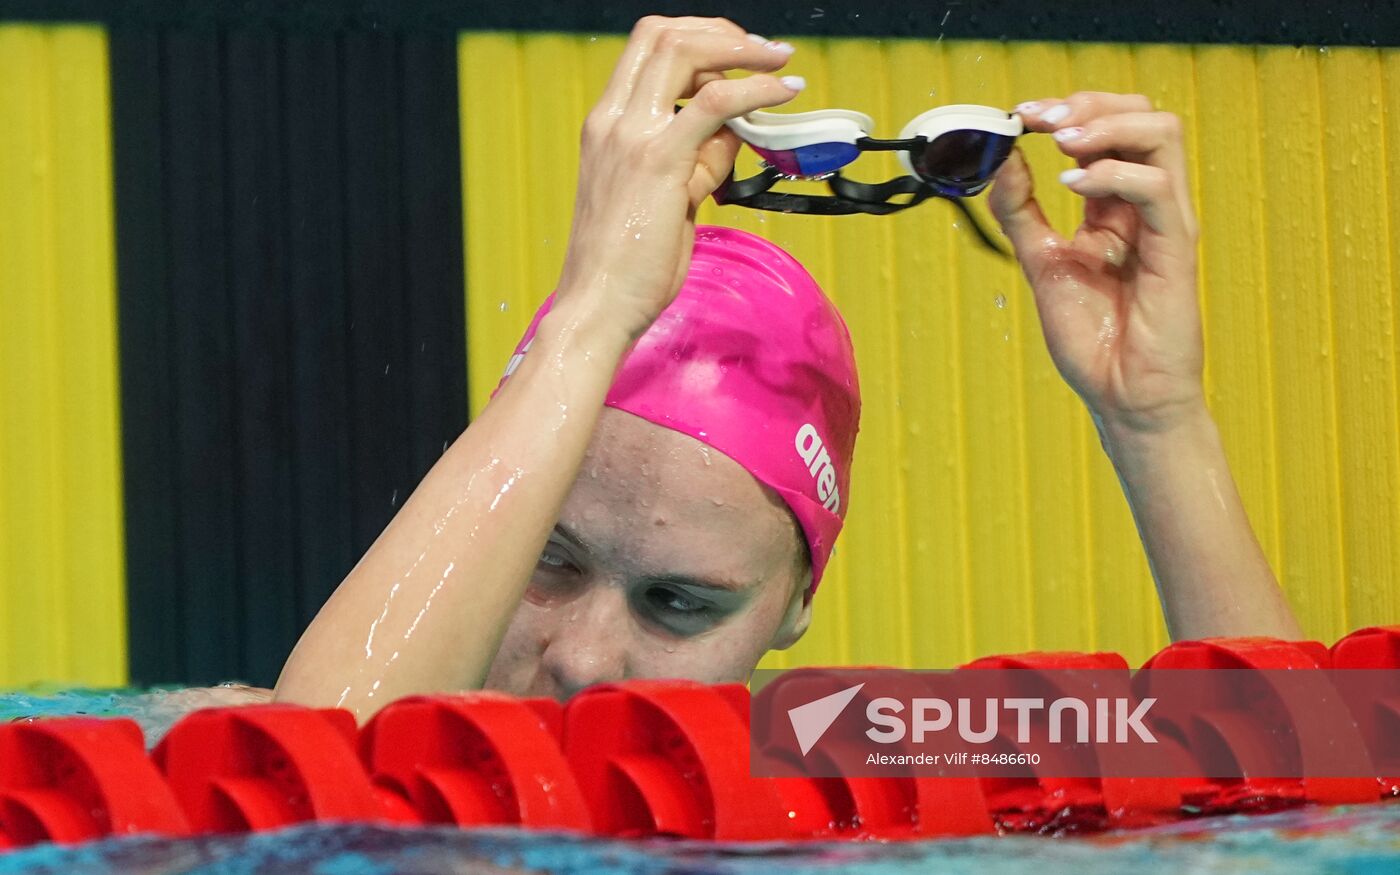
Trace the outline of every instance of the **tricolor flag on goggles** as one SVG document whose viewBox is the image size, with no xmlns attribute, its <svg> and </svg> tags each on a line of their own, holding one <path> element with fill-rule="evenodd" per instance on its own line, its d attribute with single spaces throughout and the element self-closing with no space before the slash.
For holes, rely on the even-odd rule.
<svg viewBox="0 0 1400 875">
<path fill-rule="evenodd" d="M 867 135 L 873 124 L 871 117 L 851 110 L 833 109 L 791 114 L 756 111 L 725 123 L 764 159 L 762 173 L 742 180 L 731 178 L 714 193 L 717 202 L 774 211 L 835 215 L 856 213 L 887 214 L 911 207 L 931 197 L 951 200 L 964 214 L 984 245 L 1002 252 L 961 200 L 985 190 L 1024 130 L 1019 116 L 986 106 L 963 104 L 935 108 L 916 117 L 905 126 L 898 139 L 882 140 Z M 844 177 L 840 171 L 866 151 L 892 151 L 909 174 L 883 183 L 862 183 Z M 828 196 L 771 192 L 772 187 L 781 180 L 825 180 L 833 194 Z"/>
</svg>

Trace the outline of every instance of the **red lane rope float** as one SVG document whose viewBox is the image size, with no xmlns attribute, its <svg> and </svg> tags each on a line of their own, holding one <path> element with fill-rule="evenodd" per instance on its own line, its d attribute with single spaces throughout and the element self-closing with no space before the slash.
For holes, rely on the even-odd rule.
<svg viewBox="0 0 1400 875">
<path fill-rule="evenodd" d="M 1388 695 L 1363 701 L 1349 702 L 1349 710 L 1354 717 L 1375 763 L 1383 797 L 1400 797 L 1400 756 L 1385 756 L 1388 747 L 1379 741 L 1384 737 L 1394 738 L 1400 735 L 1400 626 L 1363 628 L 1334 643 L 1330 651 L 1331 667 L 1337 669 L 1396 669 Z"/>
<path fill-rule="evenodd" d="M 1243 778 L 999 778 L 944 775 L 878 778 L 753 777 L 748 771 L 749 695 L 740 685 L 707 686 L 690 682 L 632 681 L 588 689 L 565 704 L 485 693 L 413 697 L 390 704 L 358 730 L 348 711 L 276 705 L 210 709 L 186 715 L 148 755 L 139 727 L 128 719 L 56 718 L 0 725 L 0 850 L 46 841 L 76 842 L 141 832 L 171 836 L 270 829 L 307 821 L 374 821 L 407 824 L 507 825 L 621 836 L 672 836 L 716 840 L 911 839 L 995 832 L 1071 831 L 1151 824 L 1193 813 L 1255 811 L 1308 803 L 1370 802 L 1400 796 L 1400 763 L 1380 741 L 1400 734 L 1400 676 L 1396 670 L 1394 687 L 1363 701 L 1335 701 L 1336 720 L 1317 729 L 1317 701 L 1303 684 L 1286 693 L 1262 681 L 1259 714 L 1208 710 L 1183 717 L 1164 739 L 1163 754 L 1193 764 L 1193 744 L 1210 744 L 1235 756 Z M 1218 669 L 1400 669 L 1400 626 L 1360 629 L 1327 648 L 1317 643 L 1235 638 L 1173 644 L 1152 657 L 1143 668 L 1201 669 L 1204 685 Z M 1375 778 L 1277 778 L 1280 758 L 1302 756 L 1265 732 L 1269 720 L 1290 719 L 1304 708 L 1315 709 L 1306 723 L 1373 762 Z M 1033 653 L 980 658 L 961 669 L 1090 669 L 1122 671 L 1124 687 L 1136 681 L 1118 654 Z M 780 692 L 803 702 L 803 684 L 788 684 Z M 810 689 L 824 689 L 818 671 Z M 1066 756 L 1114 756 L 1081 751 Z"/>
<path fill-rule="evenodd" d="M 1108 769 L 1098 768 L 1092 751 L 1079 750 L 1084 775 L 1100 774 L 1104 777 L 1038 777 L 1034 780 L 1003 778 L 979 778 L 998 826 L 1005 831 L 1066 831 L 1071 832 L 1149 826 L 1178 816 L 1183 800 L 1179 779 L 1170 778 L 1113 777 Z M 1031 653 L 1019 655 L 983 657 L 962 667 L 966 670 L 1044 669 L 1093 670 L 1101 682 L 1106 671 L 1122 671 L 1122 691 L 1126 695 L 1129 685 L 1128 663 L 1117 653 Z M 1108 690 L 1081 691 L 1063 687 L 1058 694 L 1088 699 L 1109 694 Z M 1113 748 L 1101 748 L 1098 756 L 1113 756 Z"/>
<path fill-rule="evenodd" d="M 954 775 L 931 775 L 914 777 L 773 778 L 789 814 L 797 838 L 855 838 L 872 835 L 891 838 L 924 838 L 973 835 L 995 832 L 994 805 L 989 801 L 981 778 Z M 829 677 L 828 673 L 817 668 L 778 688 L 779 700 L 769 713 L 782 713 L 847 685 L 846 681 Z"/>
<path fill-rule="evenodd" d="M 564 750 L 594 814 L 598 833 L 620 836 L 668 835 L 679 837 L 736 840 L 790 837 L 794 829 L 779 814 L 781 794 L 772 782 L 750 777 L 745 751 L 749 745 L 747 692 L 740 685 L 713 687 L 692 683 L 641 681 L 594 688 L 570 703 L 565 712 Z"/>
<path fill-rule="evenodd" d="M 403 808 L 386 805 L 356 755 L 356 723 L 347 710 L 313 709 L 277 704 L 247 707 L 210 709 L 194 712 L 177 723 L 155 749 L 151 758 L 162 771 L 196 832 L 240 832 L 275 828 L 312 820 L 392 820 L 407 814 Z"/>
<path fill-rule="evenodd" d="M 1325 689 L 1325 678 L 1304 692 L 1295 682 L 1287 695 L 1275 688 L 1264 692 L 1265 706 L 1249 714 L 1227 708 L 1195 714 L 1190 724 L 1175 727 L 1182 737 L 1191 739 L 1193 750 L 1208 745 L 1227 748 L 1246 776 L 1239 779 L 1190 781 L 1183 789 L 1185 803 L 1206 813 L 1252 810 L 1261 811 L 1307 803 L 1338 804 L 1375 801 L 1378 795 L 1375 778 L 1280 778 L 1270 775 L 1270 767 L 1296 753 L 1304 754 L 1310 747 L 1303 744 L 1301 752 L 1280 750 L 1278 739 L 1268 728 L 1283 720 L 1303 731 L 1324 731 L 1332 744 L 1366 750 L 1350 714 L 1340 703 L 1325 727 L 1319 727 L 1320 719 L 1297 720 L 1300 709 L 1317 709 L 1329 699 L 1338 700 L 1338 692 Z M 1150 658 L 1143 668 L 1156 669 L 1304 670 L 1331 667 L 1331 654 L 1316 642 L 1290 643 L 1261 638 L 1174 643 Z M 1210 684 L 1210 674 L 1204 674 L 1201 683 Z M 1260 681 L 1273 675 L 1259 674 Z"/>
<path fill-rule="evenodd" d="M 142 733 L 135 722 L 127 719 L 67 718 L 0 725 L 0 849 L 47 841 L 76 842 L 108 836 L 150 832 L 181 836 L 189 832 L 188 822 L 171 789 L 146 754 Z"/>
<path fill-rule="evenodd" d="M 553 700 L 521 700 L 489 693 L 408 698 L 389 705 L 373 717 L 359 735 L 360 756 L 379 790 L 425 822 L 469 825 L 505 825 L 590 831 L 593 823 L 576 778 L 561 750 L 563 707 Z"/>
</svg>

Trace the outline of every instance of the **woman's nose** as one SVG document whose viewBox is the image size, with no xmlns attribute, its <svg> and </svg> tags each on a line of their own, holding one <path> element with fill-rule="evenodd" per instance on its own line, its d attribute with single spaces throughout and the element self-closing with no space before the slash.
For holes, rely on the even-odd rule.
<svg viewBox="0 0 1400 875">
<path fill-rule="evenodd" d="M 626 653 L 630 637 L 629 610 L 625 593 L 620 586 L 594 585 L 570 606 L 574 609 L 561 616 L 553 627 L 542 657 L 545 670 L 549 673 L 560 696 L 567 697 L 590 685 L 621 680 L 626 676 Z"/>
</svg>

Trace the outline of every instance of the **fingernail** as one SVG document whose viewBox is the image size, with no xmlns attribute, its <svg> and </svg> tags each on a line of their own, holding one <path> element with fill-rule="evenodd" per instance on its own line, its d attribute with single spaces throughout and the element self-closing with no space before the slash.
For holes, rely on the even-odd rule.
<svg viewBox="0 0 1400 875">
<path fill-rule="evenodd" d="M 1022 102 L 1016 106 L 1014 110 L 1017 114 L 1026 115 L 1030 115 L 1038 113 L 1042 107 L 1039 101 Z"/>
<path fill-rule="evenodd" d="M 757 34 L 749 33 L 746 38 L 751 42 L 762 45 L 766 44 L 768 41 L 766 37 Z"/>
<path fill-rule="evenodd" d="M 1059 178 L 1062 183 L 1066 185 L 1072 185 L 1087 177 L 1087 170 L 1083 168 L 1074 168 L 1065 171 L 1060 174 Z"/>
<path fill-rule="evenodd" d="M 1068 142 L 1079 138 L 1083 133 L 1083 127 L 1079 126 L 1074 126 L 1057 130 L 1052 133 L 1052 137 L 1060 142 Z"/>
<path fill-rule="evenodd" d="M 787 42 L 781 42 L 769 41 L 764 44 L 767 48 L 787 54 L 793 54 L 796 48 L 791 44 Z"/>
<path fill-rule="evenodd" d="M 806 83 L 804 77 L 791 75 L 782 77 L 780 80 L 783 85 L 794 92 L 801 92 L 805 87 Z"/>
<path fill-rule="evenodd" d="M 1041 121 L 1051 124 L 1056 124 L 1065 120 L 1071 113 L 1071 108 L 1066 104 L 1060 104 L 1041 114 Z"/>
</svg>

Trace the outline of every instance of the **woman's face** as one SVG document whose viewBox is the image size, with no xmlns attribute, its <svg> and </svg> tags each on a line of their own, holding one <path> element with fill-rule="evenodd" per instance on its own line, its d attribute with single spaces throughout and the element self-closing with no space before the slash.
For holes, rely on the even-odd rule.
<svg viewBox="0 0 1400 875">
<path fill-rule="evenodd" d="M 734 461 L 694 439 L 605 406 L 577 478 L 486 679 L 486 687 L 519 695 L 564 698 L 591 684 L 637 677 L 684 678 L 708 682 L 744 682 L 767 649 L 788 647 L 805 631 L 811 611 L 801 598 L 810 578 L 799 527 L 782 501 Z"/>
</svg>

